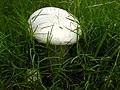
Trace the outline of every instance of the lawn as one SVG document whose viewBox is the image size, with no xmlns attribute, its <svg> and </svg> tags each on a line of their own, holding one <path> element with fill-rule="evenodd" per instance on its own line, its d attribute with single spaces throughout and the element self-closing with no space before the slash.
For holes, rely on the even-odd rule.
<svg viewBox="0 0 120 90">
<path fill-rule="evenodd" d="M 118 0 L 1 0 L 0 3 L 0 62 L 0 90 L 120 90 L 120 1 Z M 75 44 L 68 46 L 68 50 L 64 53 L 66 54 L 57 55 L 58 50 L 62 51 L 62 46 L 53 46 L 46 44 L 38 43 L 28 31 L 29 26 L 28 22 L 27 22 L 30 16 L 34 11 L 44 7 L 56 7 L 61 8 L 73 14 L 78 20 L 81 27 L 82 33 L 79 40 Z"/>
</svg>

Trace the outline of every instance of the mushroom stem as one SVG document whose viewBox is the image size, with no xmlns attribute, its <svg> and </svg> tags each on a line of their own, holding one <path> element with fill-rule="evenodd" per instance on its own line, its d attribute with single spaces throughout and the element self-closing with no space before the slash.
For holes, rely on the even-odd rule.
<svg viewBox="0 0 120 90">
<path fill-rule="evenodd" d="M 52 56 L 54 56 L 56 58 L 52 60 L 51 63 L 52 64 L 58 63 L 56 64 L 61 63 L 64 61 L 61 61 L 67 59 L 69 55 L 68 50 L 69 52 L 68 47 L 67 45 L 55 45 L 51 47 L 54 51 L 52 52 Z"/>
<path fill-rule="evenodd" d="M 66 55 L 67 57 L 68 50 L 68 46 L 64 45 L 62 46 L 58 46 L 57 45 L 58 49 L 56 49 L 56 56 L 60 57 L 65 58 Z"/>
</svg>

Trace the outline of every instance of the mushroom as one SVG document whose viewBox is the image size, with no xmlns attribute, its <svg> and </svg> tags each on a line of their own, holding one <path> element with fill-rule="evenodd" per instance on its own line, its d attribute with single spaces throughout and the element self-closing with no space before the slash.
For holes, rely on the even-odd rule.
<svg viewBox="0 0 120 90">
<path fill-rule="evenodd" d="M 66 11 L 62 9 L 54 7 L 44 7 L 46 8 L 42 8 L 36 11 L 32 14 L 28 20 L 29 25 L 30 24 L 32 32 L 35 34 L 33 35 L 36 40 L 41 43 L 48 43 L 52 45 L 58 46 L 59 45 L 63 45 L 61 46 L 66 48 L 62 49 L 65 51 L 67 47 L 67 45 L 70 45 L 76 43 L 79 39 L 79 37 L 82 33 L 80 29 L 80 25 L 78 24 L 78 20 L 70 13 L 69 13 Z"/>
<path fill-rule="evenodd" d="M 66 11 L 62 9 L 54 7 L 44 7 L 46 8 L 42 8 L 36 11 L 32 14 L 28 20 L 28 22 L 30 26 L 31 30 L 30 28 L 29 31 L 32 30 L 33 34 L 33 36 L 38 42 L 46 44 L 47 42 L 47 44 L 51 44 L 53 46 L 57 47 L 58 50 L 61 50 L 60 48 L 62 47 L 62 52 L 57 51 L 57 55 L 55 52 L 55 56 L 61 56 L 61 53 L 63 57 L 66 53 L 68 45 L 71 45 L 75 43 L 79 40 L 79 38 L 82 34 L 82 32 L 80 28 L 80 24 L 79 26 L 78 21 L 71 13 L 69 13 Z M 32 72 L 31 70 L 28 70 L 28 74 Z M 32 78 L 35 79 L 36 82 L 36 72 L 35 75 L 34 73 L 35 77 Z M 30 81 L 31 77 L 29 77 L 28 81 Z M 54 61 L 53 62 L 54 64 Z"/>
</svg>

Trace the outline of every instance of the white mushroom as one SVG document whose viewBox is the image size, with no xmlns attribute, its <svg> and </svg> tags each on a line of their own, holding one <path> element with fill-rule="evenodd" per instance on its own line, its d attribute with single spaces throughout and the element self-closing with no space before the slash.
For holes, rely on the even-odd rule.
<svg viewBox="0 0 120 90">
<path fill-rule="evenodd" d="M 79 36 L 82 35 L 81 29 L 80 28 L 80 24 L 79 26 L 78 21 L 73 15 L 62 9 L 53 7 L 47 7 L 40 9 L 34 12 L 30 17 L 28 21 L 29 25 L 30 23 L 31 29 L 28 30 L 32 30 L 34 38 L 39 42 L 42 43 L 47 43 L 51 44 L 56 47 L 56 46 L 60 45 L 60 48 L 62 44 L 62 51 L 59 50 L 61 50 L 59 47 L 58 49 L 56 54 L 55 52 L 55 56 L 61 56 L 61 53 L 63 57 L 64 55 L 64 53 L 65 55 L 67 48 L 68 50 L 67 45 L 69 45 L 73 44 L 77 42 L 78 39 L 79 41 Z M 31 71 L 33 70 L 28 70 L 28 75 L 32 73 L 33 71 L 34 73 L 32 77 L 31 75 L 28 79 L 28 81 L 31 81 L 32 78 L 35 82 L 37 78 L 35 70 Z M 57 61 L 52 61 L 52 63 L 54 63 Z"/>
<path fill-rule="evenodd" d="M 53 7 L 46 7 L 41 9 L 40 9 L 34 12 L 30 17 L 28 21 L 28 22 L 31 26 L 32 29 L 34 33 L 34 37 L 38 42 L 43 43 L 49 43 L 53 45 L 70 45 L 76 43 L 77 40 L 79 40 L 79 37 L 82 33 L 80 29 L 80 25 L 78 24 L 78 20 L 74 17 L 73 16 L 73 15 L 62 9 Z"/>
</svg>

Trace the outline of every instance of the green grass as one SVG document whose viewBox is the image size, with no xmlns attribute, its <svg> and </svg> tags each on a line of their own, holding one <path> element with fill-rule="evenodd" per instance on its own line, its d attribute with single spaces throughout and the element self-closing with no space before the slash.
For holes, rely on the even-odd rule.
<svg viewBox="0 0 120 90">
<path fill-rule="evenodd" d="M 120 90 L 120 1 L 118 0 L 2 0 L 0 3 L 0 62 L 0 90 Z M 46 7 L 47 6 L 52 6 L 61 8 L 66 10 L 74 15 L 79 21 L 81 28 L 83 34 L 80 39 L 76 44 L 69 46 L 67 53 L 70 55 L 66 56 L 56 57 L 56 48 L 55 50 L 51 48 L 53 46 L 38 43 L 28 32 L 29 25 L 28 25 L 27 21 L 30 15 L 36 10 L 40 8 Z M 32 79 L 28 82 L 28 78 L 32 76 L 32 75 L 37 77 L 36 82 Z M 29 74 L 26 72 L 29 70 L 33 70 L 33 73 Z M 60 61 L 58 62 L 51 63 L 54 61 Z"/>
</svg>

